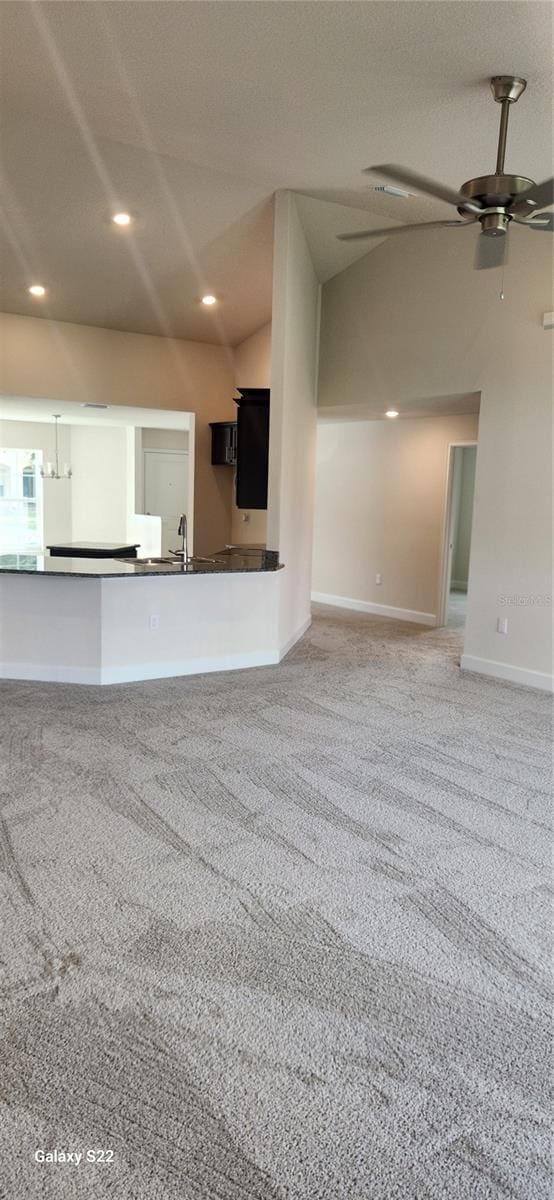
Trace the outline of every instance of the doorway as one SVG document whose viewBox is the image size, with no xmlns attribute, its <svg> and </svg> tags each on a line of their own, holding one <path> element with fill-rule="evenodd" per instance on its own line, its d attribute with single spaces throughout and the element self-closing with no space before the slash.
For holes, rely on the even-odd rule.
<svg viewBox="0 0 554 1200">
<path fill-rule="evenodd" d="M 165 556 L 171 550 L 179 548 L 178 524 L 182 513 L 188 514 L 189 500 L 189 452 L 184 450 L 154 449 L 144 449 L 144 510 L 146 514 L 160 516 L 162 523 L 161 553 Z"/>
<path fill-rule="evenodd" d="M 472 442 L 449 446 L 447 496 L 441 596 L 441 608 L 439 624 L 454 629 L 465 628 L 471 542 L 477 444 Z"/>
</svg>

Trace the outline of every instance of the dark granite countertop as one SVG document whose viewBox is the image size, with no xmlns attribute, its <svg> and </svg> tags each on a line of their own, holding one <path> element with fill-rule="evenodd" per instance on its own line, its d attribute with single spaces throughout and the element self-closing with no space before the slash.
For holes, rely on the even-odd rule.
<svg viewBox="0 0 554 1200">
<path fill-rule="evenodd" d="M 69 576 L 87 578 L 134 578 L 139 577 L 209 575 L 276 571 L 281 568 L 278 551 L 266 551 L 242 553 L 225 549 L 210 556 L 218 561 L 213 562 L 194 559 L 184 567 L 182 563 L 113 559 L 56 557 L 30 554 L 0 554 L 0 573 L 18 575 Z"/>
</svg>

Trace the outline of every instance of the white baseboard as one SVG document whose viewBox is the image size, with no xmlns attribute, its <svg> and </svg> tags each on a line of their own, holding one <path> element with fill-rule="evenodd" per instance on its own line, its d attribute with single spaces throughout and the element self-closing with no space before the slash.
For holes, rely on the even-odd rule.
<svg viewBox="0 0 554 1200">
<path fill-rule="evenodd" d="M 282 656 L 277 650 L 257 651 L 203 659 L 138 664 L 94 668 L 13 663 L 0 663 L 0 678 L 4 679 L 94 685 L 107 685 L 243 669 L 277 664 Z"/>
<path fill-rule="evenodd" d="M 240 653 L 210 658 L 193 659 L 163 663 L 149 663 L 119 667 L 103 667 L 101 683 L 106 684 L 124 683 L 209 673 L 230 671 L 277 664 L 279 660 L 279 654 L 277 650 Z"/>
<path fill-rule="evenodd" d="M 283 659 L 306 632 L 312 623 L 312 619 L 310 615 L 301 625 L 297 631 L 291 636 L 281 648 L 279 654 L 279 662 Z"/>
<path fill-rule="evenodd" d="M 435 627 L 437 619 L 435 614 L 383 605 L 336 595 L 317 592 L 312 592 L 311 598 L 313 602 L 339 607 L 408 622 Z"/>
<path fill-rule="evenodd" d="M 527 669 L 496 661 L 464 654 L 461 659 L 461 666 L 462 670 L 481 674 L 493 678 L 550 692 L 553 691 L 554 676 L 545 673 Z"/>
<path fill-rule="evenodd" d="M 45 664 L 15 663 L 9 663 L 0 663 L 0 679 L 8 680 L 65 683 L 92 685 L 98 685 L 102 683 L 100 667 L 76 667 Z"/>
</svg>

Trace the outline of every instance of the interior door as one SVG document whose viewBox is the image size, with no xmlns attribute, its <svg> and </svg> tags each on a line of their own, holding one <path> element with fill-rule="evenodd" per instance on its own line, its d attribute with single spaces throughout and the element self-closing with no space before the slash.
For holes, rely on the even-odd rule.
<svg viewBox="0 0 554 1200">
<path fill-rule="evenodd" d="M 146 449 L 144 453 L 144 509 L 147 514 L 160 516 L 162 521 L 162 555 L 167 555 L 170 549 L 180 549 L 181 540 L 177 533 L 180 515 L 187 512 L 188 490 L 188 451 L 152 450 Z"/>
</svg>

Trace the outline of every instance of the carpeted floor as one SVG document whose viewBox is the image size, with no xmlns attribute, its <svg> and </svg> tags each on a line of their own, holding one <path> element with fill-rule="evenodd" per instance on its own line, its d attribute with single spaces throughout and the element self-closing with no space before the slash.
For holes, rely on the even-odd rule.
<svg viewBox="0 0 554 1200">
<path fill-rule="evenodd" d="M 549 1058 L 550 838 L 548 827 L 551 704 L 545 695 L 459 673 L 460 630 L 432 630 L 321 608 L 309 633 L 279 667 L 102 689 L 19 683 L 3 683 L 3 742 L 9 768 L 2 787 L 1 866 L 3 1000 L 0 1073 L 2 1161 L 0 1192 L 11 1200 L 105 1200 L 546 1200 L 550 1195 L 547 1095 Z M 81 1163 L 35 1163 L 35 1151 L 83 1153 Z M 113 1161 L 86 1163 L 86 1152 L 113 1151 Z"/>
<path fill-rule="evenodd" d="M 450 629 L 456 629 L 461 630 L 465 627 L 467 603 L 467 593 L 456 591 L 450 591 L 449 598 L 447 616 L 447 624 Z"/>
</svg>

